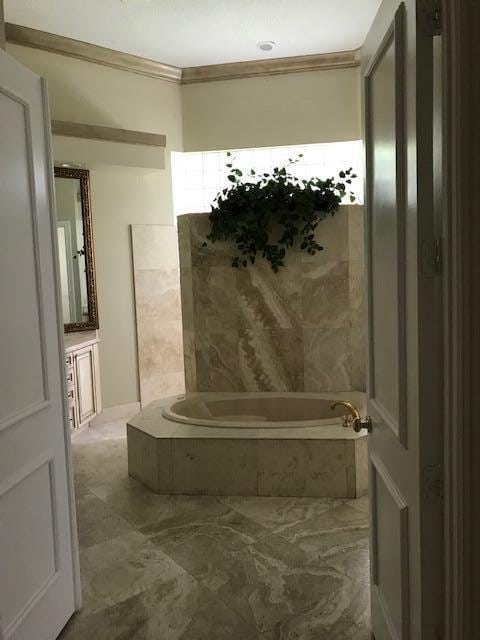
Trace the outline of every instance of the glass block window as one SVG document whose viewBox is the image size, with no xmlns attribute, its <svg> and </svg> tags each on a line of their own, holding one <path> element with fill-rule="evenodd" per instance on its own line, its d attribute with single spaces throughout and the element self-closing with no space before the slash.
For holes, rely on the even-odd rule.
<svg viewBox="0 0 480 640">
<path fill-rule="evenodd" d="M 234 158 L 234 165 L 246 173 L 253 167 L 257 172 L 271 172 L 274 167 L 287 164 L 289 158 L 296 158 L 299 154 L 303 154 L 301 161 L 291 167 L 291 173 L 301 178 L 307 179 L 313 177 L 327 178 L 337 175 L 340 170 L 353 167 L 357 176 L 352 187 L 359 203 L 363 203 L 363 158 L 362 141 L 355 141 L 288 146 L 231 150 Z M 208 151 L 206 152 L 172 152 L 172 161 L 173 200 L 175 216 L 186 213 L 208 212 L 218 192 L 231 184 L 227 179 L 228 170 L 225 165 L 232 160 L 227 158 L 226 151 Z"/>
</svg>

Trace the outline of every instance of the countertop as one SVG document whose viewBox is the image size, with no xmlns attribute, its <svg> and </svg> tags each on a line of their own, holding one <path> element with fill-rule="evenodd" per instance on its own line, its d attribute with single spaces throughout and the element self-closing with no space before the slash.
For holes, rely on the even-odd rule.
<svg viewBox="0 0 480 640">
<path fill-rule="evenodd" d="M 67 333 L 64 334 L 64 342 L 65 352 L 67 353 L 81 348 L 86 347 L 99 342 L 98 332 L 94 330 L 95 331 L 86 331 Z"/>
</svg>

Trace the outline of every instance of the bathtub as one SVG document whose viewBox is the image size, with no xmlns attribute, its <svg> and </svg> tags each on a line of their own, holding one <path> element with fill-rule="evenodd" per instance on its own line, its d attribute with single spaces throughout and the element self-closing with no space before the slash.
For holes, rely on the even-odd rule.
<svg viewBox="0 0 480 640">
<path fill-rule="evenodd" d="M 351 401 L 362 414 L 365 410 L 365 395 L 359 392 L 318 393 L 192 393 L 160 400 L 150 404 L 128 422 L 127 431 L 129 474 L 158 493 L 167 494 L 240 495 L 314 497 L 358 497 L 367 491 L 367 464 L 366 433 L 358 434 L 343 425 L 344 408 L 338 407 L 333 412 L 329 407 L 334 399 Z"/>
<path fill-rule="evenodd" d="M 343 399 L 343 394 L 333 394 L 323 395 L 307 393 L 198 393 L 180 397 L 163 409 L 162 414 L 166 419 L 180 423 L 200 426 L 245 429 L 285 429 L 332 426 L 343 424 L 342 418 L 345 414 L 345 409 L 341 407 L 331 410 L 332 399 Z M 362 397 L 357 399 L 358 409 L 363 412 L 365 401 Z M 348 394 L 350 399 L 357 394 Z"/>
</svg>

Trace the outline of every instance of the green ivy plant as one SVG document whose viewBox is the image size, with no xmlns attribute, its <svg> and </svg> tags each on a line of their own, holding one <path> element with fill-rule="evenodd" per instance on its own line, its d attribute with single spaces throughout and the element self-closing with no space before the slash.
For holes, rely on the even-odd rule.
<svg viewBox="0 0 480 640">
<path fill-rule="evenodd" d="M 286 251 L 298 243 L 301 250 L 313 255 L 323 249 L 315 237 L 318 223 L 336 212 L 343 198 L 348 195 L 350 202 L 354 203 L 355 197 L 349 186 L 356 176 L 352 168 L 339 172 L 338 177 L 324 180 L 318 178 L 300 179 L 289 172 L 289 167 L 299 161 L 303 154 L 294 159 L 289 159 L 288 165 L 274 168 L 272 173 L 258 173 L 252 168 L 246 178 L 240 169 L 235 167 L 232 155 L 229 151 L 228 176 L 231 186 L 222 190 L 216 197 L 209 216 L 211 228 L 206 240 L 212 243 L 222 240 L 233 240 L 239 252 L 232 257 L 232 266 L 237 268 L 253 265 L 259 255 L 269 262 L 274 273 L 284 266 Z"/>
</svg>

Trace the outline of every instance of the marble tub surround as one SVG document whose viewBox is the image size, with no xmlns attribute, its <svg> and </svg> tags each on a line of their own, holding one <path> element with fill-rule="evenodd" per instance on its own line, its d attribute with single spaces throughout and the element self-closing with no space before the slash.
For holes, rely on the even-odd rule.
<svg viewBox="0 0 480 640">
<path fill-rule="evenodd" d="M 164 494 L 273 496 L 357 497 L 367 492 L 366 434 L 357 434 L 351 429 L 344 428 L 340 418 L 318 420 L 318 426 L 299 426 L 283 427 L 253 428 L 245 424 L 239 427 L 205 426 L 175 422 L 164 416 L 164 410 L 180 400 L 183 396 L 154 401 L 128 422 L 127 429 L 129 474 L 157 493 Z M 364 394 L 356 392 L 323 394 L 326 400 L 342 399 L 351 401 L 361 409 L 364 402 Z M 233 394 L 206 394 L 207 397 L 228 398 Z M 199 397 L 205 395 L 200 393 L 192 396 Z"/>
<path fill-rule="evenodd" d="M 185 378 L 183 358 L 182 315 L 180 296 L 179 265 L 177 234 L 175 226 L 153 225 L 131 225 L 131 234 L 134 278 L 140 396 L 143 406 L 156 398 L 175 393 L 181 393 L 185 388 Z"/>
<path fill-rule="evenodd" d="M 82 545 L 80 558 L 84 607 L 72 619 L 60 636 L 62 640 L 126 640 L 307 640 L 369 640 L 368 559 L 364 552 L 368 531 L 368 503 L 366 499 L 344 500 L 309 498 L 216 497 L 157 495 L 127 477 L 125 425 L 113 424 L 80 434 L 73 444 L 77 501 L 82 505 L 78 512 L 79 526 L 88 519 L 92 535 L 86 546 Z M 112 514 L 126 522 L 127 530 L 106 532 L 102 523 Z"/>
<path fill-rule="evenodd" d="M 187 391 L 328 391 L 334 389 L 365 390 L 365 328 L 363 230 L 363 206 L 342 206 L 335 216 L 320 222 L 318 236 L 325 249 L 312 257 L 297 248 L 288 252 L 285 267 L 275 274 L 267 263 L 260 259 L 252 267 L 237 269 L 231 268 L 232 244 L 223 242 L 203 246 L 209 227 L 208 214 L 191 214 L 178 217 L 186 386 Z"/>
</svg>

